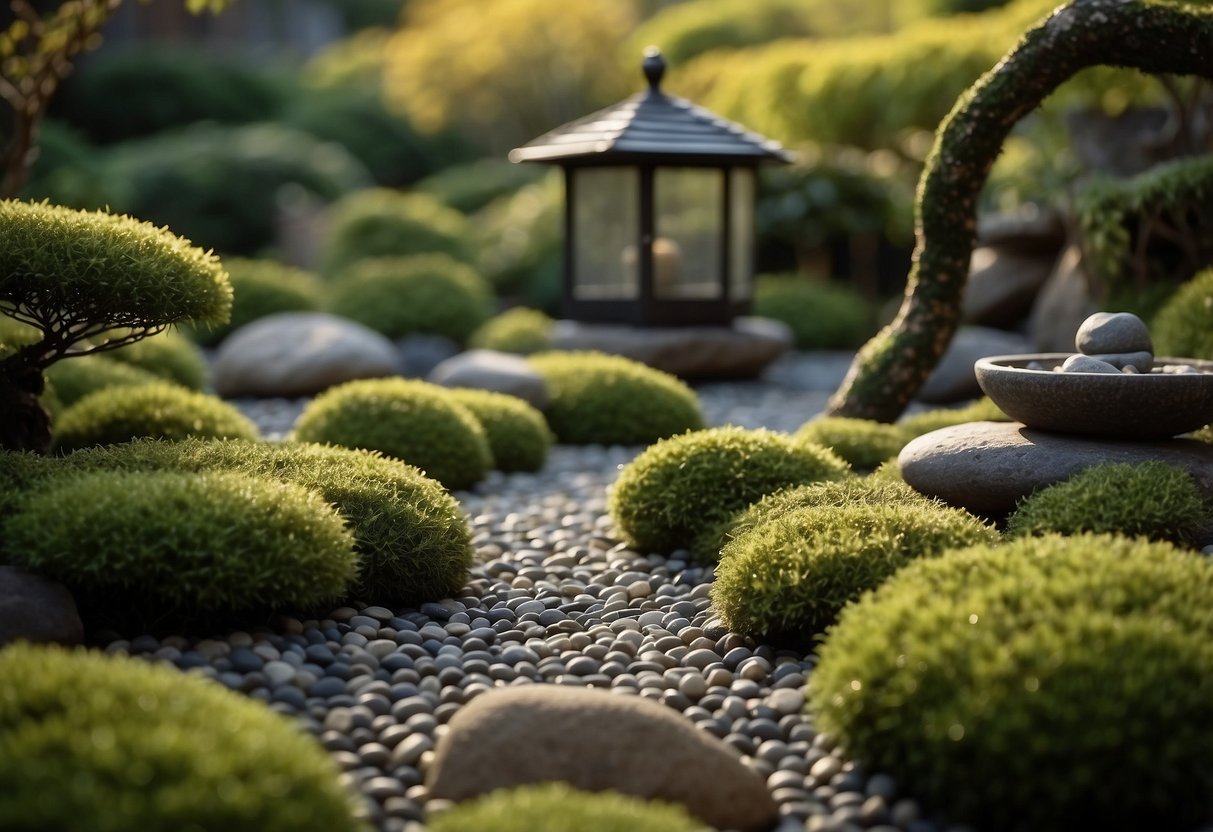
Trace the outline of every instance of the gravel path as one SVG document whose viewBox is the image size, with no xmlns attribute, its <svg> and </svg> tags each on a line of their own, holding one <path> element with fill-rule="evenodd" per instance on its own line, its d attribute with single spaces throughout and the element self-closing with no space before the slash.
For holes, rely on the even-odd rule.
<svg viewBox="0 0 1213 832">
<path fill-rule="evenodd" d="M 366 798 L 366 813 L 383 832 L 423 831 L 425 813 L 438 808 L 421 785 L 436 742 L 460 706 L 495 686 L 538 683 L 592 686 L 658 700 L 740 751 L 746 763 L 765 777 L 783 817 L 779 831 L 961 832 L 925 818 L 918 803 L 899 794 L 892 777 L 865 773 L 836 752 L 833 737 L 816 731 L 803 713 L 803 687 L 815 659 L 805 652 L 778 650 L 726 631 L 708 605 L 712 571 L 680 559 L 632 551 L 617 541 L 605 512 L 606 488 L 640 448 L 559 446 L 539 474 L 492 474 L 472 491 L 457 494 L 473 525 L 477 564 L 460 596 L 401 610 L 355 603 L 318 620 L 281 619 L 271 630 L 225 633 L 209 639 L 140 637 L 110 643 L 106 650 L 146 656 L 211 677 L 300 720 L 328 748 L 348 779 Z M 847 365 L 848 355 L 792 356 L 772 368 L 763 382 L 709 384 L 699 389 L 709 423 L 793 430 L 821 409 Z M 238 402 L 271 437 L 283 435 L 304 402 Z"/>
</svg>

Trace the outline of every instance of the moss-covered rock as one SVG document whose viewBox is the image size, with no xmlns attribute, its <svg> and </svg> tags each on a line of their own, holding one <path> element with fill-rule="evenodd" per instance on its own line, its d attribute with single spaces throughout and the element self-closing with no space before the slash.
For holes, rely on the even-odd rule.
<svg viewBox="0 0 1213 832">
<path fill-rule="evenodd" d="M 530 365 L 543 376 L 548 386 L 550 401 L 545 413 L 549 424 L 560 442 L 571 444 L 644 444 L 704 426 L 698 398 L 692 389 L 673 376 L 626 358 L 588 351 L 540 353 L 529 358 Z"/>
<path fill-rule="evenodd" d="M 1075 534 L 1084 532 L 1116 533 L 1184 544 L 1192 542 L 1207 518 L 1200 492 L 1189 472 L 1158 462 L 1133 464 L 1109 464 L 1093 466 L 1062 482 L 1037 491 L 1023 500 L 1007 521 L 1008 536 L 1037 535 L 1048 533 Z"/>
<path fill-rule="evenodd" d="M 227 324 L 205 329 L 190 329 L 191 336 L 201 344 L 216 345 L 231 332 L 257 319 L 281 312 L 319 311 L 324 304 L 322 284 L 315 274 L 272 260 L 258 260 L 238 258 L 225 258 L 224 264 L 228 271 L 234 295 L 231 316 Z"/>
<path fill-rule="evenodd" d="M 455 499 L 436 482 L 414 467 L 375 452 L 297 443 L 272 444 L 239 440 L 222 441 L 189 439 L 177 442 L 147 440 L 83 450 L 58 458 L 45 458 L 30 454 L 0 454 L 0 517 L 18 505 L 22 494 L 44 479 L 66 472 L 101 470 L 204 472 L 210 470 L 228 471 L 295 484 L 318 493 L 346 519 L 355 538 L 355 547 L 361 558 L 360 572 L 350 591 L 354 597 L 370 601 L 416 604 L 453 595 L 464 585 L 473 559 L 469 522 Z"/>
<path fill-rule="evenodd" d="M 554 320 L 542 311 L 525 307 L 513 307 L 497 315 L 480 326 L 468 339 L 469 347 L 527 355 L 551 349 L 552 341 L 551 336 Z"/>
<path fill-rule="evenodd" d="M 205 680 L 136 659 L 18 643 L 0 651 L 0 676 L 6 680 L 0 708 L 0 777 L 7 786 L 0 792 L 0 827 L 12 830 L 58 830 L 62 832 L 181 832 L 366 832 L 366 826 L 355 820 L 353 799 L 341 789 L 338 770 L 321 747 L 296 726 L 262 705 Z"/>
<path fill-rule="evenodd" d="M 710 595 L 723 623 L 734 632 L 787 641 L 807 646 L 835 620 L 841 608 L 878 586 L 912 559 L 933 556 L 949 548 L 998 540 L 997 531 L 961 509 L 907 502 L 890 504 L 850 502 L 840 505 L 823 504 L 787 510 L 746 529 L 724 545 Z"/>
<path fill-rule="evenodd" d="M 468 488 L 478 482 L 492 466 L 492 457 L 484 428 L 471 412 L 451 398 L 446 389 L 423 381 L 390 378 L 354 381 L 331 388 L 310 402 L 296 421 L 293 435 L 296 440 L 378 451 L 416 466 L 450 489 Z"/>
<path fill-rule="evenodd" d="M 1205 269 L 1178 288 L 1153 318 L 1150 328 L 1158 355 L 1207 359 L 1213 358 L 1213 269 Z"/>
<path fill-rule="evenodd" d="M 449 391 L 450 397 L 473 414 L 483 427 L 494 462 L 492 467 L 503 472 L 522 471 L 538 471 L 543 467 L 554 437 L 542 413 L 531 405 L 519 398 L 501 393 L 476 389 L 456 388 Z"/>
<path fill-rule="evenodd" d="M 393 339 L 419 333 L 441 335 L 462 343 L 493 315 L 494 299 L 490 285 L 469 266 L 443 254 L 363 259 L 344 270 L 332 287 L 329 306 L 331 312 L 358 322 Z"/>
<path fill-rule="evenodd" d="M 483 797 L 461 803 L 431 819 L 427 827 L 434 832 L 480 832 L 488 828 L 502 832 L 564 832 L 572 828 L 586 832 L 706 832 L 703 826 L 679 806 L 649 801 L 612 792 L 582 792 L 562 783 L 544 783 L 496 791 Z"/>
<path fill-rule="evenodd" d="M 2 553 L 6 562 L 63 583 L 73 590 L 85 616 L 143 625 L 221 620 L 225 615 L 284 607 L 311 608 L 343 598 L 359 567 L 353 538 L 342 517 L 317 494 L 299 486 L 227 472 L 207 473 L 95 471 L 54 478 L 23 500 L 17 513 L 3 524 Z"/>
<path fill-rule="evenodd" d="M 716 558 L 718 525 L 763 496 L 787 487 L 850 476 L 848 464 L 826 449 L 808 444 L 797 445 L 781 433 L 728 426 L 681 434 L 653 444 L 622 469 L 609 496 L 608 510 L 623 540 L 642 551 L 666 553 L 678 548 L 690 548 L 695 556 L 708 560 Z M 704 532 L 710 531 L 713 539 L 705 540 Z"/>
<path fill-rule="evenodd" d="M 62 412 L 54 428 L 54 444 L 59 451 L 69 451 L 90 446 L 125 442 L 138 437 L 147 437 L 177 440 L 192 436 L 203 437 L 256 439 L 259 435 L 257 427 L 235 407 L 214 396 L 190 390 L 168 381 L 129 387 L 109 387 L 90 394 Z"/>
<path fill-rule="evenodd" d="M 978 546 L 911 563 L 876 591 L 845 610 L 819 650 L 820 660 L 809 682 L 809 707 L 818 729 L 836 735 L 847 753 L 873 769 L 891 773 L 906 792 L 955 819 L 985 830 L 1192 829 L 1208 821 L 1213 789 L 1204 767 L 1213 731 L 1213 565 L 1207 559 L 1164 544 L 1116 536 L 1023 538 L 1000 546 Z"/>
<path fill-rule="evenodd" d="M 115 387 L 124 387 L 163 382 L 161 377 L 132 364 L 111 360 L 104 355 L 87 355 L 57 362 L 46 370 L 46 378 L 61 406 L 69 407 L 88 395 L 103 389 Z"/>
<path fill-rule="evenodd" d="M 793 435 L 793 442 L 808 442 L 829 448 L 858 470 L 871 470 L 897 455 L 910 437 L 900 426 L 863 419 L 825 416 L 805 423 Z"/>
</svg>

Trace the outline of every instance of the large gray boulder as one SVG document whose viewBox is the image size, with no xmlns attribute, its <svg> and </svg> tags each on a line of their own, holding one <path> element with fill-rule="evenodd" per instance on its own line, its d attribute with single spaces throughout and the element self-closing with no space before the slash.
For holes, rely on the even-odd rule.
<svg viewBox="0 0 1213 832">
<path fill-rule="evenodd" d="M 1020 250 L 1006 246 L 981 246 L 974 249 L 962 304 L 962 321 L 970 324 L 1000 328 L 1012 328 L 1029 315 L 1036 297 L 1052 273 L 1057 259 L 1057 251 Z"/>
<path fill-rule="evenodd" d="M 470 350 L 442 361 L 430 373 L 428 378 L 430 382 L 449 387 L 462 387 L 480 389 L 512 395 L 522 399 L 541 410 L 548 405 L 549 395 L 545 379 L 521 356 L 493 350 L 478 349 Z"/>
<path fill-rule="evenodd" d="M 978 359 L 993 356 L 1031 352 L 1031 342 L 1021 335 L 987 327 L 962 326 L 957 331 L 945 353 L 916 396 L 917 400 L 929 404 L 944 404 L 965 401 L 979 397 L 983 394 L 975 376 L 974 365 Z"/>
<path fill-rule="evenodd" d="M 314 395 L 332 386 L 352 380 L 398 375 L 404 371 L 403 361 L 393 342 L 375 331 L 352 321 L 325 313 L 295 312 L 267 316 L 238 329 L 226 338 L 218 350 L 212 370 L 213 383 L 217 394 L 227 397 L 293 398 Z"/>
<path fill-rule="evenodd" d="M 1028 331 L 1036 352 L 1073 352 L 1075 333 L 1087 318 L 1098 310 L 1090 292 L 1090 279 L 1083 264 L 1081 248 L 1072 244 L 1062 253 L 1053 272 L 1039 293 L 1029 316 Z"/>
<path fill-rule="evenodd" d="M 0 566 L 0 646 L 20 639 L 36 643 L 80 644 L 83 639 L 83 627 L 73 596 L 63 585 L 7 566 Z"/>
<path fill-rule="evenodd" d="M 678 803 L 714 828 L 757 832 L 771 828 L 778 817 L 777 808 L 761 777 L 741 763 L 735 751 L 668 708 L 640 697 L 620 696 L 592 689 L 539 685 L 491 691 L 477 698 L 451 718 L 448 733 L 440 739 L 425 781 L 431 797 L 465 800 L 498 789 L 548 781 L 563 781 L 579 789 L 590 791 L 614 790 L 632 796 Z"/>
</svg>

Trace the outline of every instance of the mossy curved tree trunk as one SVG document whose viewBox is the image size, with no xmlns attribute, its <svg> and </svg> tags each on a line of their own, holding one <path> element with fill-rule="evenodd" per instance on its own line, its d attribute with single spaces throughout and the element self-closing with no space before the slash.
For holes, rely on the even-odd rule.
<svg viewBox="0 0 1213 832">
<path fill-rule="evenodd" d="M 920 183 L 916 211 L 916 248 L 904 299 L 896 318 L 861 349 L 845 379 L 830 401 L 827 413 L 890 422 L 897 419 L 940 359 L 957 328 L 975 235 L 977 198 L 1010 130 L 1062 83 L 1084 68 L 1099 65 L 1127 67 L 1155 74 L 1194 75 L 1213 80 L 1213 7 L 1141 0 L 1072 0 L 1026 34 L 1017 46 L 960 98 L 940 127 Z"/>
</svg>

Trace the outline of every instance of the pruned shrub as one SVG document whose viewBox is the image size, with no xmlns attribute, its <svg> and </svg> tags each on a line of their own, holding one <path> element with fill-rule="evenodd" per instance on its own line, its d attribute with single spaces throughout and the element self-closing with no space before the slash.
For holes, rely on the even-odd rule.
<svg viewBox="0 0 1213 832">
<path fill-rule="evenodd" d="M 484 323 L 473 332 L 467 341 L 470 347 L 527 355 L 551 349 L 554 320 L 542 311 L 525 307 L 514 307 L 502 312 Z"/>
<path fill-rule="evenodd" d="M 294 438 L 300 441 L 330 444 L 378 451 L 416 466 L 451 490 L 467 488 L 477 483 L 492 466 L 492 457 L 484 429 L 472 413 L 452 399 L 445 388 L 422 381 L 396 378 L 353 381 L 333 387 L 313 399 L 299 416 L 294 429 Z"/>
<path fill-rule="evenodd" d="M 791 328 L 797 348 L 802 350 L 825 349 L 850 349 L 862 344 L 875 330 L 875 313 L 869 302 L 857 291 L 847 286 L 803 277 L 766 275 L 758 278 L 754 289 L 753 310 L 754 315 L 782 321 Z"/>
<path fill-rule="evenodd" d="M 1213 727 L 1213 563 L 1165 543 L 1103 535 L 1049 536 L 981 546 L 911 563 L 874 592 L 845 610 L 823 643 L 809 685 L 809 707 L 817 728 L 837 736 L 845 752 L 871 769 L 889 772 L 906 792 L 955 819 L 985 830 L 1192 829 L 1207 821 L 1213 790 L 1205 768 Z"/>
<path fill-rule="evenodd" d="M 471 243 L 471 231 L 463 215 L 426 194 L 407 194 L 385 189 L 369 189 L 350 194 L 336 203 L 330 211 L 330 227 L 322 257 L 324 274 L 331 276 L 339 274 L 361 259 L 441 253 L 467 264 L 475 261 L 474 247 Z"/>
<path fill-rule="evenodd" d="M 471 412 L 483 426 L 494 462 L 493 467 L 503 472 L 522 471 L 538 471 L 543 467 L 554 437 L 542 413 L 530 404 L 517 397 L 485 390 L 457 388 L 449 391 L 450 397 Z"/>
<path fill-rule="evenodd" d="M 122 362 L 146 371 L 162 379 L 174 382 L 192 390 L 202 390 L 208 377 L 206 361 L 198 347 L 186 337 L 175 331 L 166 331 L 106 352 L 106 358 Z"/>
<path fill-rule="evenodd" d="M 7 786 L 0 794 L 0 827 L 13 830 L 59 830 L 63 832 L 174 832 L 185 829 L 215 832 L 365 832 L 366 827 L 356 819 L 353 799 L 341 788 L 338 770 L 324 750 L 297 726 L 258 703 L 208 681 L 138 659 L 56 647 L 15 644 L 0 651 L 0 676 L 6 680 L 0 703 L 0 777 Z"/>
<path fill-rule="evenodd" d="M 474 225 L 480 253 L 479 259 L 480 269 L 501 297 L 555 314 L 560 304 L 563 261 L 562 226 L 564 191 L 562 179 L 557 171 L 551 171 L 545 178 L 494 201 L 476 214 Z"/>
<path fill-rule="evenodd" d="M 1207 518 L 1200 492 L 1189 473 L 1161 462 L 1150 461 L 1136 464 L 1104 464 L 1090 467 L 1067 480 L 1039 490 L 1022 500 L 1007 522 L 1008 536 L 1037 535 L 1053 532 L 1070 535 L 1085 532 L 1116 533 L 1184 544 L 1192 542 Z"/>
<path fill-rule="evenodd" d="M 1012 421 L 987 397 L 983 397 L 965 406 L 956 408 L 940 408 L 923 411 L 907 416 L 896 423 L 899 428 L 906 432 L 908 439 L 947 427 L 979 421 Z"/>
<path fill-rule="evenodd" d="M 588 832 L 704 832 L 704 826 L 689 815 L 681 806 L 642 799 L 613 792 L 582 792 L 558 781 L 498 790 L 487 795 L 460 803 L 429 820 L 427 826 L 433 832 L 476 832 L 489 828 L 503 832 L 564 832 L 571 827 Z"/>
<path fill-rule="evenodd" d="M 231 332 L 257 319 L 280 312 L 319 311 L 323 305 L 322 284 L 312 273 L 272 260 L 255 260 L 239 258 L 225 258 L 224 264 L 228 271 L 233 291 L 232 314 L 227 324 L 207 329 L 191 329 L 194 340 L 207 345 L 217 344 Z"/>
<path fill-rule="evenodd" d="M 172 472 L 95 471 L 53 478 L 22 501 L 19 511 L 4 524 L 2 546 L 6 562 L 66 584 L 74 592 L 84 615 L 140 625 L 221 621 L 226 615 L 288 607 L 307 609 L 342 598 L 359 569 L 353 538 L 342 517 L 317 494 L 299 486 L 227 472 L 184 473 Z"/>
<path fill-rule="evenodd" d="M 560 442 L 571 444 L 615 444 L 626 445 L 650 443 L 682 432 L 703 428 L 703 418 L 695 392 L 676 377 L 627 358 L 588 351 L 540 353 L 529 358 L 529 363 L 544 377 L 551 399 L 545 413 L 549 424 Z"/>
<path fill-rule="evenodd" d="M 163 383 L 163 378 L 132 364 L 111 360 L 103 355 L 87 355 L 57 362 L 47 369 L 45 376 L 60 404 L 65 407 L 69 407 L 88 395 L 97 391 L 114 387 Z"/>
<path fill-rule="evenodd" d="M 361 260 L 346 269 L 332 287 L 329 308 L 334 313 L 358 322 L 391 338 L 399 338 L 418 333 L 441 335 L 463 344 L 473 332 L 493 315 L 494 303 L 491 287 L 471 267 L 444 254 L 424 254 L 405 257 L 386 257 Z"/>
<path fill-rule="evenodd" d="M 872 470 L 887 460 L 896 457 L 909 438 L 900 426 L 863 419 L 844 417 L 821 417 L 805 423 L 793 435 L 793 441 L 814 443 L 829 448 L 857 469 Z"/>
<path fill-rule="evenodd" d="M 700 536 L 764 496 L 787 487 L 850 476 L 848 464 L 826 449 L 808 444 L 795 445 L 787 436 L 762 429 L 752 430 L 729 426 L 686 433 L 655 443 L 622 468 L 609 497 L 608 510 L 623 540 L 642 551 L 666 553 L 678 548 L 692 548 L 695 556 L 711 561 L 717 555 L 717 548 Z"/>
<path fill-rule="evenodd" d="M 415 190 L 433 196 L 444 204 L 469 214 L 480 210 L 498 198 L 509 196 L 523 187 L 534 183 L 545 175 L 545 171 L 539 166 L 514 164 L 504 157 L 487 157 L 445 168 L 416 183 Z"/>
<path fill-rule="evenodd" d="M 192 436 L 200 437 L 256 439 L 259 435 L 256 425 L 233 406 L 214 396 L 189 390 L 168 381 L 130 387 L 111 387 L 89 394 L 61 413 L 54 428 L 54 445 L 61 452 L 97 445 L 120 443 L 141 437 L 177 440 Z"/>
<path fill-rule="evenodd" d="M 1213 269 L 1207 269 L 1199 272 L 1176 290 L 1153 317 L 1150 329 L 1158 354 L 1168 356 L 1213 359 Z"/>
<path fill-rule="evenodd" d="M 169 470 L 195 472 L 222 470 L 292 483 L 318 493 L 348 521 L 362 564 L 351 592 L 355 597 L 375 601 L 415 604 L 452 595 L 464 585 L 472 562 L 471 531 L 458 502 L 435 481 L 414 467 L 375 452 L 300 443 L 271 444 L 239 440 L 220 441 L 188 439 L 180 442 L 142 441 L 78 451 L 63 458 L 47 459 L 30 454 L 0 454 L 0 510 L 7 498 L 60 471 L 120 470 L 139 471 Z"/>
<path fill-rule="evenodd" d="M 879 585 L 912 559 L 936 555 L 947 549 L 982 542 L 992 543 L 998 539 L 997 531 L 961 509 L 911 502 L 886 504 L 857 502 L 840 505 L 817 505 L 788 510 L 746 529 L 723 546 L 710 598 L 722 621 L 731 631 L 806 645 L 833 623 L 842 607 Z"/>
</svg>

